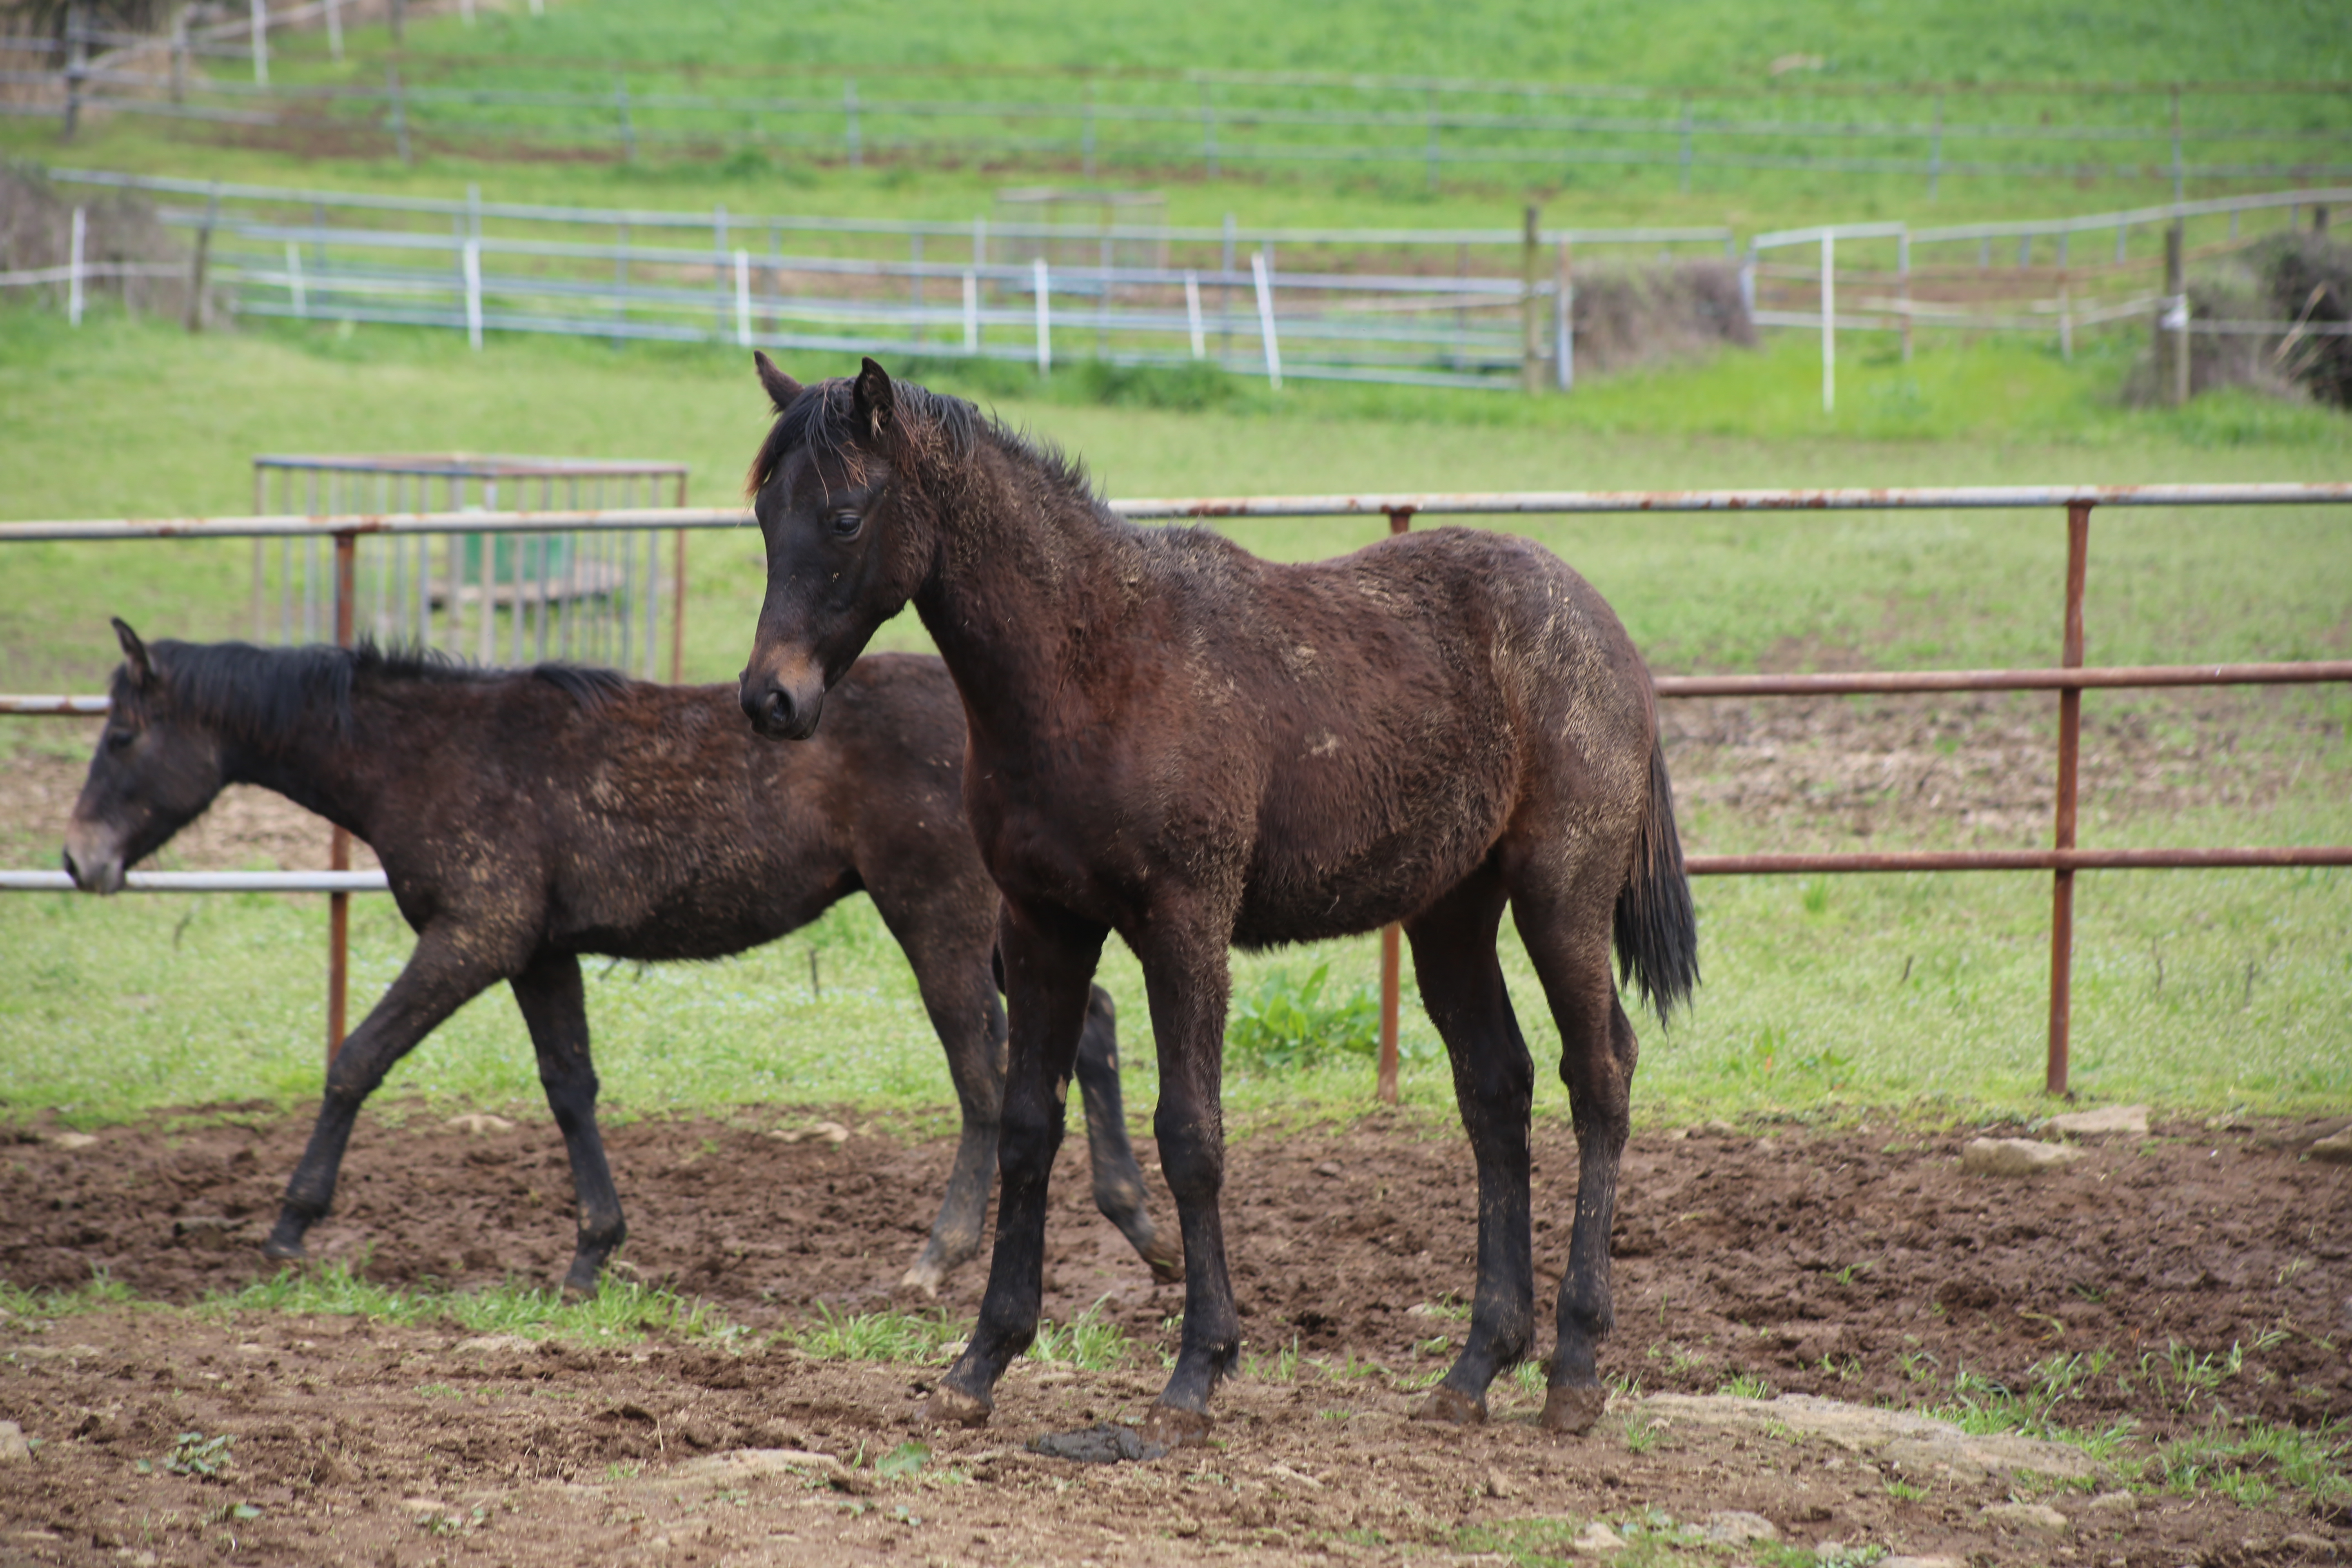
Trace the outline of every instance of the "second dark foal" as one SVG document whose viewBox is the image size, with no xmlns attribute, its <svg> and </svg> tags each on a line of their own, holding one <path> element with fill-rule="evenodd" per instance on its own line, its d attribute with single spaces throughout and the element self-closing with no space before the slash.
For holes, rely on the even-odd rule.
<svg viewBox="0 0 2352 1568">
<path fill-rule="evenodd" d="M 861 661 L 844 683 L 842 710 L 822 746 L 780 748 L 755 738 L 730 687 L 672 688 L 567 666 L 487 672 L 411 653 L 157 642 L 151 647 L 116 620 L 124 662 L 114 678 L 109 721 L 67 832 L 65 864 L 80 887 L 107 893 L 233 782 L 262 784 L 344 827 L 373 847 L 418 944 L 405 967 L 332 1061 L 319 1120 L 264 1249 L 279 1259 L 303 1257 L 305 1231 L 328 1211 L 357 1111 L 395 1063 L 464 1003 L 501 980 L 509 982 L 532 1037 L 545 1093 L 566 1142 L 578 1201 L 577 1247 L 564 1285 L 589 1293 L 626 1229 L 598 1133 L 580 955 L 658 960 L 720 958 L 775 939 L 862 888 L 906 952 L 947 1058 L 962 1111 L 962 1134 L 940 1215 L 904 1282 L 926 1291 L 978 1248 L 997 1156 L 1006 1026 L 992 973 L 998 900 L 961 813 L 962 717 L 954 688 L 936 658 L 885 655 Z M 1181 1277 L 1181 1262 L 1156 1240 L 1120 1108 L 1110 999 L 1095 990 L 1081 1060 L 1097 1203 L 1162 1279 Z"/>
<path fill-rule="evenodd" d="M 777 416 L 752 474 L 769 576 L 741 698 L 764 733 L 819 744 L 854 659 L 879 623 L 911 602 L 944 657 L 967 709 L 966 814 L 1006 901 L 1001 938 L 1012 1024 L 999 1215 L 990 1284 L 968 1347 L 929 1396 L 930 1420 L 984 1422 L 999 1379 L 1038 1325 L 1046 1192 L 1091 979 L 1108 932 L 1118 931 L 1144 971 L 1161 1072 L 1156 1131 L 1184 1243 L 1188 1286 L 1180 1352 L 1147 1424 L 1171 1443 L 1202 1436 L 1213 1385 L 1237 1362 L 1241 1334 L 1223 1255 L 1221 1082 L 1230 948 L 1318 940 L 1402 921 L 1429 1013 L 1445 1042 L 1478 1173 L 1477 1282 L 1466 1344 L 1422 1411 L 1441 1420 L 1481 1420 L 1491 1379 L 1536 1350 L 1528 1131 L 1534 1073 L 1496 953 L 1507 904 L 1557 1026 L 1580 1151 L 1580 1178 L 1542 1421 L 1552 1431 L 1589 1430 L 1604 1403 L 1595 1358 L 1612 1320 L 1607 1247 L 1638 1045 L 1611 971 L 1611 945 L 1662 1015 L 1697 982 L 1696 935 L 1647 669 L 1621 624 L 1590 583 L 1531 542 L 1464 529 L 1431 529 L 1313 564 L 1265 563 L 1204 530 L 1137 528 L 1108 512 L 1074 467 L 950 399 L 894 382 L 869 358 L 856 377 L 803 387 L 759 359 Z"/>
</svg>

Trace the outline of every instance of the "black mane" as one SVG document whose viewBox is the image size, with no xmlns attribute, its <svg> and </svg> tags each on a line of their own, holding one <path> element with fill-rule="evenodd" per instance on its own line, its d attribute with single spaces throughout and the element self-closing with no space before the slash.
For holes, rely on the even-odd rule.
<svg viewBox="0 0 2352 1568">
<path fill-rule="evenodd" d="M 592 708 L 627 684 L 627 677 L 609 669 L 546 661 L 521 670 L 471 666 L 436 649 L 403 645 L 382 647 L 368 639 L 349 649 L 324 644 L 277 649 L 236 641 L 204 645 L 162 638 L 149 646 L 152 664 L 177 710 L 244 741 L 265 742 L 322 718 L 339 733 L 350 724 L 352 693 L 357 685 L 378 681 L 415 680 L 445 684 L 485 684 L 525 675 L 545 681 Z"/>
<path fill-rule="evenodd" d="M 965 399 L 936 392 L 909 381 L 892 382 L 896 412 L 909 437 L 919 445 L 943 445 L 950 457 L 969 455 L 976 440 L 986 440 L 1010 457 L 1043 470 L 1049 479 L 1091 506 L 1100 502 L 1084 466 L 1048 440 L 1022 434 Z M 791 451 L 805 445 L 814 455 L 840 458 L 856 434 L 854 420 L 854 378 L 839 377 L 812 384 L 776 416 L 747 474 L 746 494 L 757 495 Z"/>
</svg>

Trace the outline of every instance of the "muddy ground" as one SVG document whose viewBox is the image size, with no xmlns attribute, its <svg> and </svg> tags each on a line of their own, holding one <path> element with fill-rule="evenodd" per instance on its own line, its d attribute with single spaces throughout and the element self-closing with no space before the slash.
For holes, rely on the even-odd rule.
<svg viewBox="0 0 2352 1568">
<path fill-rule="evenodd" d="M 2058 1418 L 2086 1431 L 2134 1420 L 2135 1437 L 2070 1479 L 1994 1465 L 1955 1468 L 1769 1427 L 1717 1430 L 1625 1394 L 1594 1436 L 1558 1441 L 1537 1431 L 1532 1394 L 1498 1384 L 1491 1424 L 1468 1431 L 1409 1423 L 1413 1387 L 1447 1361 L 1473 1277 L 1473 1173 L 1465 1143 L 1448 1128 L 1372 1118 L 1348 1131 L 1255 1131 L 1233 1146 L 1225 1214 L 1252 1371 L 1221 1394 L 1216 1446 L 1140 1465 L 1087 1467 L 1024 1451 L 1035 1435 L 1141 1417 L 1182 1289 L 1158 1286 L 1087 1202 L 1081 1140 L 1057 1172 L 1045 1310 L 1064 1321 L 1096 1303 L 1137 1345 L 1123 1369 L 1014 1371 L 989 1430 L 940 1436 L 920 1469 L 883 1473 L 937 1367 L 816 1361 L 770 1332 L 830 1310 L 930 1309 L 893 1291 L 946 1171 L 950 1146 L 858 1125 L 844 1144 L 774 1135 L 806 1121 L 761 1107 L 730 1119 L 635 1121 L 610 1137 L 636 1276 L 709 1300 L 751 1331 L 730 1342 L 557 1345 L 334 1317 L 108 1311 L 0 1326 L 0 1415 L 41 1442 L 29 1460 L 0 1461 L 0 1562 L 1150 1563 L 1182 1559 L 1465 1561 L 1517 1545 L 1565 1556 L 1579 1528 L 1603 1519 L 1654 1558 L 1675 1527 L 1737 1510 L 1761 1516 L 1786 1546 L 1884 1549 L 1973 1562 L 2216 1565 L 2352 1557 L 2352 1515 L 2288 1489 L 2247 1503 L 2151 1486 L 2158 1445 L 2243 1418 L 2314 1426 L 2352 1409 L 2352 1173 L 2306 1152 L 2335 1124 L 2158 1124 L 2150 1136 L 2095 1142 L 2070 1166 L 2026 1181 L 1963 1174 L 1960 1131 L 1701 1128 L 1641 1136 L 1629 1151 L 1614 1247 L 1619 1323 L 1603 1373 L 1658 1393 L 1713 1394 L 1735 1380 L 1859 1404 L 1949 1405 L 1960 1369 L 2020 1387 L 2052 1356 L 2107 1354 Z M 0 1148 L 0 1278 L 31 1289 L 80 1285 L 99 1267 L 142 1296 L 184 1303 L 265 1274 L 256 1246 L 308 1129 L 298 1120 L 231 1112 Z M 362 1118 L 336 1213 L 311 1233 L 315 1253 L 390 1283 L 552 1282 L 569 1256 L 571 1186 L 551 1124 L 470 1131 L 416 1110 Z M 1537 1131 L 1537 1256 L 1543 1289 L 1557 1284 L 1576 1182 L 1572 1135 L 1549 1122 Z M 234 1434 L 234 1462 L 209 1479 L 164 1467 L 180 1433 Z M 968 1318 L 984 1279 L 977 1261 L 949 1280 L 936 1307 Z M 1761 1563 L 1776 1546 L 1683 1543 L 1667 1556 Z"/>
</svg>

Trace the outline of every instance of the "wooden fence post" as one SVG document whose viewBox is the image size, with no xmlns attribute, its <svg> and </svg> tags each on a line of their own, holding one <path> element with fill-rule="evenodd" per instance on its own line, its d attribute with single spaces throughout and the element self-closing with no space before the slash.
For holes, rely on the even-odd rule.
<svg viewBox="0 0 2352 1568">
<path fill-rule="evenodd" d="M 219 196 L 216 184 L 208 199 L 205 214 L 198 230 L 192 256 L 184 321 L 185 330 L 192 334 L 202 332 L 205 324 L 205 295 L 209 249 L 213 230 L 218 216 Z"/>
<path fill-rule="evenodd" d="M 1382 928 L 1380 991 L 1379 1051 L 1376 1072 L 1376 1100 L 1392 1106 L 1399 1102 L 1400 1019 L 1401 1001 L 1401 925 L 1392 921 Z M 1410 530 L 1412 510 L 1398 508 L 1388 512 L 1391 534 L 1401 534 Z"/>
</svg>

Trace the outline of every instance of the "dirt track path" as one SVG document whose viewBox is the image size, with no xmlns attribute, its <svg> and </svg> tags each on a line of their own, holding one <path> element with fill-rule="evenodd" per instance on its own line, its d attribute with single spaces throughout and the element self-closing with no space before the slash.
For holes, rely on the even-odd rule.
<svg viewBox="0 0 2352 1568">
<path fill-rule="evenodd" d="M 1959 1368 L 2016 1385 L 2053 1354 L 2109 1352 L 2060 1418 L 2090 1430 L 2129 1415 L 2140 1432 L 2105 1473 L 2065 1483 L 1997 1468 L 1975 1475 L 1770 1430 L 1718 1432 L 1626 1402 L 1593 1438 L 1557 1443 L 1533 1429 L 1534 1397 L 1499 1384 L 1493 1424 L 1468 1433 L 1411 1425 L 1409 1383 L 1443 1367 L 1471 1280 L 1470 1164 L 1459 1137 L 1370 1121 L 1343 1134 L 1255 1135 L 1235 1144 L 1227 1210 L 1245 1331 L 1260 1366 L 1221 1395 L 1220 1447 L 1141 1466 L 1081 1467 L 1023 1452 L 1030 1436 L 1140 1415 L 1181 1290 L 1157 1289 L 1086 1202 L 1082 1152 L 1066 1152 L 1057 1185 L 1046 1311 L 1064 1321 L 1096 1301 L 1143 1347 L 1125 1371 L 1018 1370 L 989 1432 L 939 1437 L 919 1470 L 880 1476 L 933 1369 L 820 1363 L 781 1345 L 561 1348 L 332 1318 L 208 1321 L 124 1310 L 0 1329 L 0 1415 L 45 1442 L 25 1469 L 0 1469 L 0 1561 L 470 1562 L 1283 1562 L 1310 1552 L 1417 1562 L 1521 1547 L 1560 1555 L 1591 1519 L 1664 1531 L 1637 1547 L 1724 1562 L 1673 1531 L 1730 1510 L 1759 1514 L 1788 1543 L 1864 1545 L 1993 1562 L 2318 1562 L 2352 1550 L 2352 1518 L 2315 1516 L 2290 1492 L 2251 1507 L 2146 1489 L 2149 1446 L 2228 1416 L 2313 1424 L 2352 1409 L 2352 1170 L 2302 1152 L 2330 1123 L 2231 1130 L 2168 1125 L 2027 1184 L 1964 1176 L 1953 1137 L 1805 1130 L 1647 1135 L 1629 1151 L 1616 1263 L 1620 1326 L 1603 1369 L 1652 1393 L 1711 1394 L 1736 1377 L 1858 1403 L 1948 1404 Z M 768 1110 L 733 1121 L 635 1122 L 612 1137 L 636 1271 L 712 1300 L 747 1328 L 888 1303 L 949 1153 L 946 1143 L 780 1142 Z M 185 1301 L 261 1273 L 255 1242 L 307 1128 L 271 1121 L 109 1130 L 85 1147 L 20 1142 L 0 1160 L 0 1277 L 28 1289 L 77 1285 L 100 1265 L 142 1295 Z M 469 1133 L 413 1113 L 402 1129 L 363 1120 L 338 1213 L 313 1233 L 318 1250 L 385 1281 L 550 1279 L 568 1254 L 570 1190 L 551 1126 Z M 170 1474 L 155 1463 L 188 1431 L 236 1434 L 236 1462 L 218 1480 Z M 1570 1212 L 1573 1141 L 1552 1125 L 1538 1129 L 1538 1215 Z M 2234 1343 L 2242 1360 L 2203 1392 L 2163 1374 L 2183 1352 L 2224 1359 Z M 983 1281 L 976 1264 L 951 1279 L 939 1305 L 969 1315 Z M 812 1451 L 868 1465 L 717 1458 L 738 1449 Z M 1566 1230 L 1539 1221 L 1538 1264 L 1557 1268 Z M 1275 1352 L 1295 1343 L 1304 1364 L 1281 1376 Z M 2056 1514 L 1986 1512 L 2022 1500 Z"/>
</svg>

